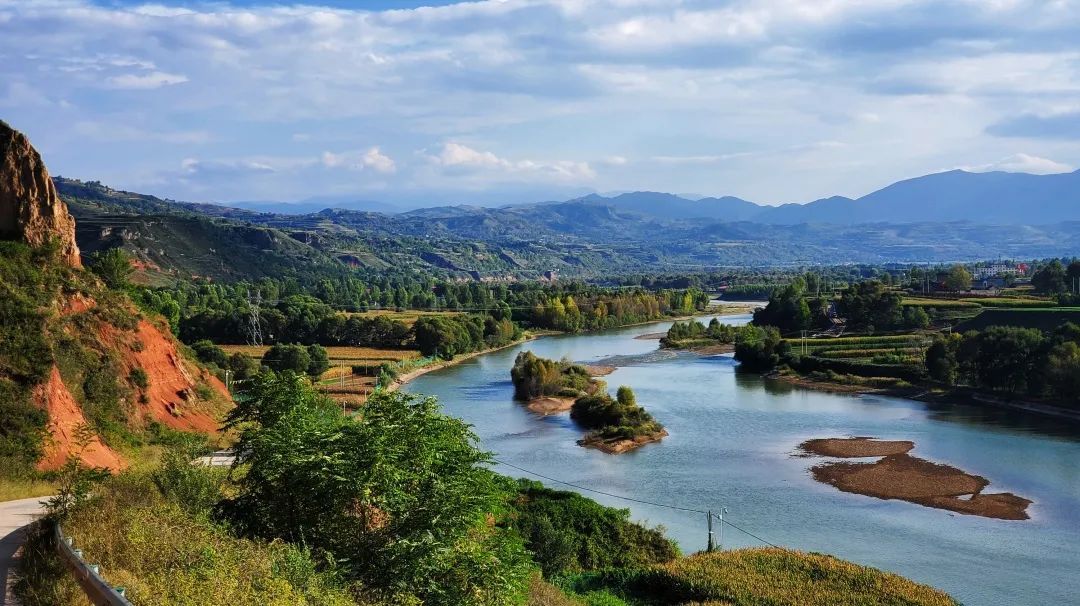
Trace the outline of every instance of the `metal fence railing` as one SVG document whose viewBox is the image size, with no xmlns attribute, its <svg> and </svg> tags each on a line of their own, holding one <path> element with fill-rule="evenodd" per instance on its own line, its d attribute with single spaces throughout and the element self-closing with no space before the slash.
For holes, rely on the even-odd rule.
<svg viewBox="0 0 1080 606">
<path fill-rule="evenodd" d="M 54 529 L 54 537 L 58 554 L 79 584 L 90 601 L 96 606 L 132 606 L 125 596 L 124 588 L 115 588 L 106 582 L 101 576 L 99 566 L 85 561 L 80 550 L 74 547 L 72 539 L 64 536 L 60 524 L 55 524 Z"/>
</svg>

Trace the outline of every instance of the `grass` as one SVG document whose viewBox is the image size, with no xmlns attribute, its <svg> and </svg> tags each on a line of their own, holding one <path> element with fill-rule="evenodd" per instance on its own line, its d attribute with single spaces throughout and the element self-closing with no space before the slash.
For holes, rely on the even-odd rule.
<svg viewBox="0 0 1080 606">
<path fill-rule="evenodd" d="M 0 502 L 52 495 L 56 491 L 55 483 L 39 478 L 29 478 L 17 477 L 13 478 L 3 477 L 0 481 Z"/>
<path fill-rule="evenodd" d="M 916 298 L 904 298 L 902 302 L 903 306 L 911 306 L 935 308 L 970 308 L 975 309 L 981 307 L 980 304 L 971 299 L 959 300 L 953 299 Z"/>
<path fill-rule="evenodd" d="M 163 496 L 147 474 L 126 473 L 108 481 L 97 498 L 75 511 L 63 526 L 65 533 L 74 538 L 75 545 L 84 551 L 87 560 L 101 565 L 103 577 L 113 586 L 124 586 L 132 603 L 147 606 L 191 604 L 227 606 L 297 605 L 342 606 L 358 604 L 329 574 L 319 572 L 307 551 L 281 543 L 266 543 L 236 538 L 201 514 L 191 514 Z M 31 536 L 27 546 L 27 579 L 18 590 L 25 606 L 70 605 L 87 603 L 71 576 L 60 564 L 40 528 Z"/>
<path fill-rule="evenodd" d="M 700 554 L 680 559 L 671 563 L 637 571 L 615 571 L 580 575 L 565 581 L 564 585 L 591 605 L 636 606 L 691 603 L 700 606 L 738 606 L 824 604 L 839 606 L 873 605 L 884 606 L 956 606 L 956 602 L 945 593 L 890 573 L 844 561 L 827 555 L 796 552 L 773 548 L 759 548 Z"/>
</svg>

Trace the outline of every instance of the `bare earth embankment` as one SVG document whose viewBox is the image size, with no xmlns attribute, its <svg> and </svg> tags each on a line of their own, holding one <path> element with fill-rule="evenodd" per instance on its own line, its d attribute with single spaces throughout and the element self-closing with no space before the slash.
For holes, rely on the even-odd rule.
<svg viewBox="0 0 1080 606">
<path fill-rule="evenodd" d="M 960 513 L 1007 520 L 1029 520 L 1026 509 L 1033 501 L 1008 493 L 981 494 L 990 481 L 948 465 L 935 463 L 906 454 L 915 446 L 911 441 L 878 441 L 869 437 L 808 440 L 800 445 L 800 450 L 817 455 L 841 458 L 882 457 L 878 461 L 865 463 L 837 462 L 824 463 L 810 468 L 815 480 L 831 485 L 842 491 L 883 499 L 895 499 Z"/>
</svg>

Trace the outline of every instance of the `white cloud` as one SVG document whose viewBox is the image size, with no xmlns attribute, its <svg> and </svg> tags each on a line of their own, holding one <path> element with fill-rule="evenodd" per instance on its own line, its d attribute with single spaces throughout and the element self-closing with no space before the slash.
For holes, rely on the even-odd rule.
<svg viewBox="0 0 1080 606">
<path fill-rule="evenodd" d="M 991 163 L 963 168 L 972 172 L 986 172 L 995 171 L 1016 172 L 1038 174 L 1054 174 L 1071 172 L 1075 170 L 1073 166 L 1042 157 L 1021 153 L 1017 153 Z"/>
<path fill-rule="evenodd" d="M 106 79 L 106 83 L 112 88 L 123 89 L 131 89 L 140 90 L 160 88 L 166 86 L 183 83 L 188 81 L 188 77 L 178 74 L 174 74 L 158 71 L 154 71 L 146 74 L 127 74 L 112 76 Z"/>
<path fill-rule="evenodd" d="M 374 170 L 381 173 L 393 173 L 396 169 L 396 165 L 393 159 L 388 156 L 381 153 L 379 147 L 373 147 L 363 154 L 361 159 L 363 166 L 372 168 Z"/>
<path fill-rule="evenodd" d="M 382 153 L 378 147 L 372 147 L 364 152 L 348 152 L 336 153 L 328 151 L 324 151 L 321 157 L 322 164 L 329 168 L 344 168 L 358 170 L 369 168 L 377 172 L 387 174 L 395 172 L 396 164 L 393 159 Z"/>
<path fill-rule="evenodd" d="M 449 142 L 444 144 L 440 152 L 427 157 L 431 163 L 456 171 L 483 173 L 496 178 L 511 176 L 528 179 L 541 178 L 550 178 L 567 181 L 587 181 L 595 177 L 596 173 L 587 162 L 563 160 L 552 161 L 522 160 L 510 160 L 500 157 L 489 151 L 480 151 L 456 142 Z"/>
<path fill-rule="evenodd" d="M 1016 142 L 986 130 L 1008 116 L 1044 115 L 1074 105 L 1080 92 L 1080 13 L 1069 2 L 1037 0 L 680 0 L 505 0 L 388 11 L 323 8 L 296 2 L 217 2 L 144 4 L 87 0 L 0 0 L 0 106 L 5 118 L 51 146 L 50 161 L 66 174 L 97 178 L 133 173 L 162 175 L 163 195 L 223 192 L 235 197 L 312 195 L 310 182 L 287 182 L 306 169 L 321 171 L 316 186 L 334 190 L 383 182 L 388 191 L 467 188 L 472 193 L 494 184 L 519 183 L 543 199 L 550 186 L 734 193 L 759 201 L 803 200 L 837 193 L 854 195 L 940 167 L 1014 155 Z M 1045 136 L 1023 143 L 1032 156 L 1080 163 L 1080 139 Z M 114 132 L 131 146 L 111 145 L 103 154 L 96 139 L 64 125 L 115 122 L 121 110 L 132 127 Z M 136 145 L 143 141 L 200 146 L 194 172 L 176 171 L 181 157 L 171 145 Z M 418 160 L 391 157 L 403 149 L 433 149 Z M 169 94 L 145 94 L 136 107 L 126 91 L 164 89 Z M 353 148 L 356 140 L 382 142 L 378 148 Z M 65 119 L 50 115 L 62 106 Z"/>
</svg>

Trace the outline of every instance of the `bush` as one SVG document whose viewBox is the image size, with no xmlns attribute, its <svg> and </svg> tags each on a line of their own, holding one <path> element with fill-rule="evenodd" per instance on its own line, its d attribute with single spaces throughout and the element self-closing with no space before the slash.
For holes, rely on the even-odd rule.
<svg viewBox="0 0 1080 606">
<path fill-rule="evenodd" d="M 204 363 L 216 366 L 220 368 L 226 368 L 228 363 L 228 355 L 221 347 L 206 339 L 197 341 L 190 346 L 198 359 Z"/>
<path fill-rule="evenodd" d="M 641 436 L 654 434 L 662 430 L 663 426 L 654 419 L 650 414 L 637 404 L 633 391 L 629 387 L 623 386 L 618 389 L 618 398 L 613 400 L 608 394 L 602 392 L 577 398 L 570 410 L 571 418 L 587 429 L 593 430 L 593 435 L 606 439 L 630 439 Z"/>
<path fill-rule="evenodd" d="M 634 567 L 667 562 L 680 555 L 676 545 L 664 536 L 663 528 L 649 528 L 630 521 L 630 510 L 606 507 L 576 493 L 548 489 L 538 482 L 518 479 L 515 487 L 517 494 L 512 503 L 512 512 L 505 523 L 523 537 L 525 545 L 547 578 L 570 573 L 616 567 Z"/>
<path fill-rule="evenodd" d="M 593 382 L 588 370 L 583 366 L 574 364 L 567 360 L 555 361 L 538 357 L 529 350 L 519 353 L 511 370 L 511 378 L 514 385 L 516 399 L 525 401 L 541 396 L 562 395 L 569 394 L 569 397 L 575 397 L 590 390 Z"/>
<path fill-rule="evenodd" d="M 137 387 L 142 390 L 148 389 L 149 385 L 149 377 L 145 370 L 140 367 L 136 367 L 131 370 L 129 374 L 129 380 Z"/>
</svg>

